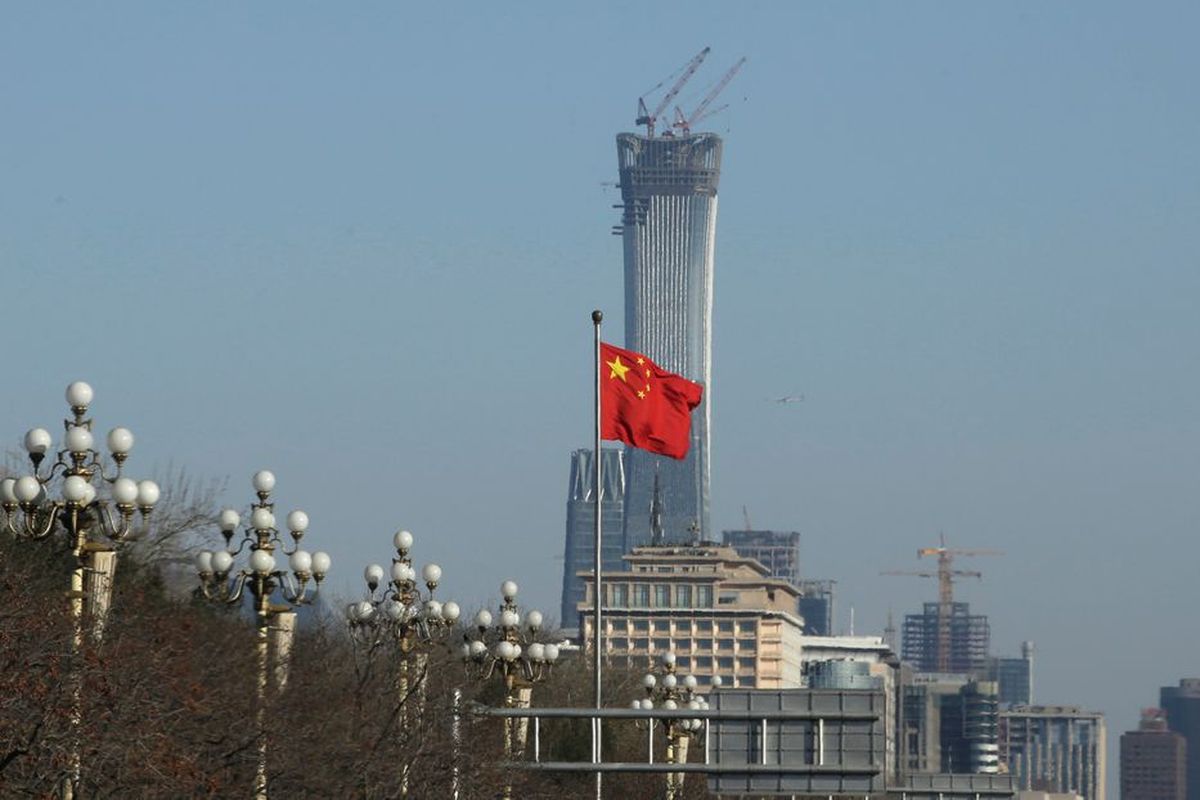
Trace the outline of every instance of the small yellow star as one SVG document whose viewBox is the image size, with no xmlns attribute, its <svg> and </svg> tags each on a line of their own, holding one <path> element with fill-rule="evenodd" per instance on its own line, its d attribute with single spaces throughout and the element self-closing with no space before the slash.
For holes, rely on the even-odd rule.
<svg viewBox="0 0 1200 800">
<path fill-rule="evenodd" d="M 639 390 L 638 392 L 637 390 L 637 395 L 640 399 L 644 399 L 645 397 L 645 392 Z"/>
<path fill-rule="evenodd" d="M 644 358 L 639 357 L 637 360 L 637 364 L 640 366 L 644 365 L 645 361 Z"/>
<path fill-rule="evenodd" d="M 612 362 L 605 362 L 611 368 L 610 379 L 615 378 L 619 378 L 623 381 L 627 382 L 625 374 L 629 371 L 630 367 L 622 363 L 618 354 Z"/>
<path fill-rule="evenodd" d="M 648 382 L 645 386 L 645 391 L 648 392 L 651 390 L 651 386 Z"/>
<path fill-rule="evenodd" d="M 646 377 L 649 378 L 651 375 L 651 371 L 650 369 L 646 369 L 645 372 Z"/>
</svg>

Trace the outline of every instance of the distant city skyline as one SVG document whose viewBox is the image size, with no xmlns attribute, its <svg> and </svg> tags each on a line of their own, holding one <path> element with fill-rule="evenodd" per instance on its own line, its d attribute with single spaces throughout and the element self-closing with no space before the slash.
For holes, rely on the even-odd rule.
<svg viewBox="0 0 1200 800">
<path fill-rule="evenodd" d="M 718 65 L 750 57 L 708 130 L 725 138 L 713 324 L 712 529 L 739 528 L 744 505 L 759 527 L 803 532 L 807 573 L 838 580 L 837 630 L 882 631 L 889 609 L 903 615 L 936 598 L 927 583 L 879 579 L 880 569 L 918 565 L 911 553 L 943 529 L 954 544 L 1005 549 L 958 597 L 989 617 L 993 651 L 1013 654 L 1024 639 L 1038 642 L 1037 700 L 1104 711 L 1112 730 L 1130 730 L 1158 689 L 1192 673 L 1200 648 L 1191 630 L 1200 463 L 1200 268 L 1200 106 L 1193 102 L 1200 6 L 1172 1 L 1143 6 L 1104 1 L 1062 3 L 853 5 L 696 3 L 628 6 L 402 7 L 370 2 L 352 10 L 277 3 L 204 8 L 136 2 L 100 7 L 12 6 L 0 36 L 4 189 L 0 193 L 0 265 L 8 380 L 0 381 L 6 447 L 16 448 L 26 428 L 60 426 L 62 387 L 79 378 L 96 387 L 95 415 L 134 430 L 137 470 L 228 481 L 221 502 L 243 504 L 248 476 L 265 466 L 278 474 L 280 506 L 305 509 L 333 561 L 329 597 L 357 594 L 363 565 L 386 558 L 395 529 L 410 528 L 465 609 L 496 605 L 502 579 L 520 582 L 522 603 L 551 612 L 561 602 L 564 460 L 591 435 L 591 309 L 604 309 L 608 336 L 625 330 L 621 239 L 614 237 L 613 132 L 632 129 L 638 97 L 705 44 Z M 1113 658 L 1114 634 L 1125 650 L 1147 658 Z M 803 404 L 768 401 L 803 393 Z"/>
</svg>

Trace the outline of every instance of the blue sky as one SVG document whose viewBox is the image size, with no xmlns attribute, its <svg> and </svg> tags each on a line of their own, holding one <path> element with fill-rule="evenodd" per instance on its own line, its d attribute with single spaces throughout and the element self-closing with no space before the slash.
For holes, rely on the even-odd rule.
<svg viewBox="0 0 1200 800">
<path fill-rule="evenodd" d="M 1038 699 L 1104 709 L 1114 738 L 1200 657 L 1192 626 L 1200 448 L 1200 280 L 1197 7 L 1184 3 L 688 4 L 402 6 L 380 4 L 10 6 L 0 37 L 0 280 L 8 368 L 0 392 L 9 442 L 31 425 L 57 426 L 63 386 L 78 377 L 95 384 L 99 425 L 128 424 L 139 437 L 133 464 L 147 469 L 182 463 L 196 475 L 231 478 L 230 503 L 249 501 L 249 474 L 266 465 L 279 474 L 279 503 L 309 510 L 313 536 L 335 556 L 334 589 L 350 592 L 364 562 L 386 560 L 395 527 L 414 530 L 418 557 L 442 562 L 447 592 L 477 605 L 507 576 L 521 581 L 531 604 L 557 607 L 569 451 L 589 441 L 589 311 L 605 308 L 610 340 L 621 341 L 621 251 L 614 236 L 615 133 L 631 128 L 637 97 L 707 44 L 713 54 L 684 97 L 692 104 L 741 54 L 750 58 L 709 128 L 727 137 L 717 244 L 713 406 L 713 510 L 717 526 L 740 527 L 745 504 L 756 526 L 802 530 L 806 573 L 839 580 L 841 609 L 853 603 L 860 632 L 935 595 L 928 581 L 877 577 L 882 568 L 916 568 L 915 551 L 944 531 L 952 544 L 1001 547 L 1008 555 L 975 563 L 986 577 L 960 594 L 992 619 L 994 650 L 1015 653 L 1022 638 L 1039 643 Z M 777 407 L 764 398 L 804 393 L 805 403 Z"/>
</svg>

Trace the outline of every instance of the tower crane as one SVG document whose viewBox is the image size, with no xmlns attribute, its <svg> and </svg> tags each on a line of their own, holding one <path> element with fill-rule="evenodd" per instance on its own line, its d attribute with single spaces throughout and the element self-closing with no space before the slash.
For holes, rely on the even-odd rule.
<svg viewBox="0 0 1200 800">
<path fill-rule="evenodd" d="M 991 549 L 964 549 L 947 547 L 944 535 L 940 535 L 940 546 L 921 548 L 917 551 L 918 558 L 937 556 L 937 571 L 906 571 L 896 570 L 882 571 L 880 575 L 900 575 L 938 579 L 937 652 L 938 671 L 944 672 L 949 671 L 950 657 L 950 623 L 953 610 L 953 586 L 955 578 L 970 577 L 982 579 L 982 573 L 978 571 L 953 569 L 954 558 L 958 556 L 997 556 L 1004 555 L 1002 551 Z"/>
<path fill-rule="evenodd" d="M 706 46 L 684 66 L 680 77 L 664 96 L 652 113 L 648 110 L 644 97 L 638 99 L 638 115 L 635 121 L 636 125 L 646 125 L 647 131 L 647 138 L 653 138 L 656 123 L 659 117 L 679 93 L 683 87 L 696 71 L 707 56 L 711 48 Z"/>
<path fill-rule="evenodd" d="M 675 120 L 672 126 L 681 130 L 683 135 L 689 134 L 692 126 L 700 121 L 721 111 L 728 107 L 728 103 L 709 111 L 705 111 L 733 79 L 746 61 L 746 57 L 741 57 L 725 74 L 692 112 L 690 115 L 685 116 L 682 110 L 676 105 L 675 110 Z"/>
</svg>

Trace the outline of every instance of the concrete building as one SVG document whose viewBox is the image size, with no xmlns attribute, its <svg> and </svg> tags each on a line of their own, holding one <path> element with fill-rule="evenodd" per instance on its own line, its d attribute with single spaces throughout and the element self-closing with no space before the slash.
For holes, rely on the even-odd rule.
<svg viewBox="0 0 1200 800">
<path fill-rule="evenodd" d="M 584 598 L 584 584 L 577 574 L 581 571 L 594 569 L 594 489 L 595 483 L 594 452 L 591 448 L 572 451 L 566 515 L 566 527 L 561 604 L 561 625 L 566 635 L 574 635 L 578 629 L 578 605 Z M 602 448 L 601 497 L 603 569 L 620 570 L 625 549 L 624 534 L 624 494 L 625 490 L 624 451 L 614 448 Z"/>
<path fill-rule="evenodd" d="M 627 569 L 603 573 L 604 587 L 605 652 L 613 659 L 621 659 L 641 667 L 649 667 L 655 658 L 670 650 L 676 654 L 678 670 L 695 675 L 703 686 L 715 675 L 721 675 L 725 686 L 767 689 L 796 688 L 801 686 L 803 620 L 796 614 L 797 589 L 786 581 L 771 577 L 761 563 L 738 555 L 734 549 L 717 545 L 636 547 L 624 559 Z M 590 572 L 579 573 L 586 586 L 585 601 L 578 606 L 584 642 L 592 643 L 594 578 Z"/>
<path fill-rule="evenodd" d="M 714 539 L 709 517 L 710 452 L 709 435 L 712 382 L 712 331 L 713 279 L 718 187 L 723 145 L 719 136 L 707 133 L 652 138 L 627 132 L 616 137 L 623 214 L 617 230 L 624 239 L 625 346 L 648 356 L 660 366 L 705 386 L 701 406 L 692 414 L 691 443 L 686 459 L 679 461 L 632 448 L 627 454 L 628 483 L 625 524 L 629 547 L 651 542 L 649 512 L 656 475 L 661 480 L 663 524 L 667 542 L 708 541 Z"/>
<path fill-rule="evenodd" d="M 1187 740 L 1187 795 L 1189 799 L 1200 798 L 1200 678 L 1181 679 L 1177 687 L 1161 687 L 1159 706 L 1165 711 L 1169 729 L 1182 735 Z"/>
<path fill-rule="evenodd" d="M 903 630 L 902 654 L 904 660 L 922 672 L 938 672 L 941 661 L 939 650 L 940 626 L 946 625 L 949 650 L 942 672 L 981 675 L 987 672 L 990 644 L 990 630 L 987 616 L 970 614 L 969 604 L 965 602 L 952 602 L 946 621 L 941 619 L 938 602 L 924 603 L 923 613 L 906 615 Z"/>
<path fill-rule="evenodd" d="M 1017 789 L 1075 793 L 1088 800 L 1104 800 L 1106 773 L 1106 729 L 1103 714 L 1070 706 L 1021 706 L 999 712 L 1000 760 L 1008 765 Z"/>
<path fill-rule="evenodd" d="M 1120 795 L 1123 800 L 1186 800 L 1187 741 L 1179 733 L 1169 730 L 1165 712 L 1160 709 L 1144 709 L 1138 730 L 1124 733 L 1120 741 Z"/>
</svg>

